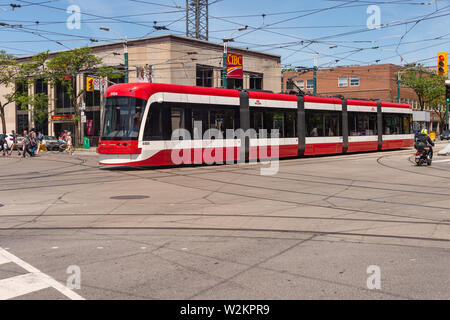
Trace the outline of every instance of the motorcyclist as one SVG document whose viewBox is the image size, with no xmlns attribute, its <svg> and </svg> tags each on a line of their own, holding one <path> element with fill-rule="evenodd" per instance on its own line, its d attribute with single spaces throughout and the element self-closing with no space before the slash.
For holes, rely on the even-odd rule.
<svg viewBox="0 0 450 320">
<path fill-rule="evenodd" d="M 418 134 L 416 138 L 415 147 L 417 150 L 421 150 L 426 148 L 430 149 L 428 151 L 428 155 L 431 160 L 433 156 L 433 149 L 434 143 L 428 135 L 428 133 L 427 129 L 422 129 L 420 133 L 421 134 Z"/>
</svg>

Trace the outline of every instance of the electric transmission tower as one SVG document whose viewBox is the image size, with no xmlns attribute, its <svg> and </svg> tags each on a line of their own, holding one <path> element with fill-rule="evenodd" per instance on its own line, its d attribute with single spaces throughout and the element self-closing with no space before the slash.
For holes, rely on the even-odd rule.
<svg viewBox="0 0 450 320">
<path fill-rule="evenodd" d="M 208 40 L 208 0 L 186 0 L 186 36 L 189 37 L 204 40 Z"/>
</svg>

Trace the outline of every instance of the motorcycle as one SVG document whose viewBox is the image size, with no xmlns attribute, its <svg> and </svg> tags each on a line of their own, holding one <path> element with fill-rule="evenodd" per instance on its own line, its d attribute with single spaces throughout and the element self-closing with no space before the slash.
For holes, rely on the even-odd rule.
<svg viewBox="0 0 450 320">
<path fill-rule="evenodd" d="M 416 165 L 419 166 L 423 165 L 425 163 L 429 166 L 431 165 L 432 161 L 432 160 L 429 156 L 429 152 L 424 148 L 422 148 L 417 150 L 415 158 Z"/>
</svg>

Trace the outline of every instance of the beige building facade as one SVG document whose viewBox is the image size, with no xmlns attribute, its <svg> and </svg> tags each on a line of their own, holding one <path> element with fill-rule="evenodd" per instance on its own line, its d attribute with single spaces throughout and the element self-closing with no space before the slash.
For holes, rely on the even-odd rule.
<svg viewBox="0 0 450 320">
<path fill-rule="evenodd" d="M 222 87 L 223 44 L 199 40 L 176 35 L 163 35 L 154 37 L 132 40 L 127 41 L 128 57 L 128 68 L 129 82 L 152 82 L 195 86 Z M 64 130 L 69 130 L 73 132 L 73 122 L 70 118 L 74 111 L 70 106 L 70 101 L 62 86 L 51 86 L 42 81 L 25 88 L 31 94 L 41 92 L 47 93 L 49 97 L 49 115 L 47 123 L 35 123 L 30 110 L 18 110 L 14 104 L 6 106 L 6 132 L 14 130 L 20 134 L 24 129 L 36 128 L 49 135 L 57 136 Z M 271 54 L 232 47 L 228 47 L 228 51 L 243 56 L 243 79 L 228 79 L 227 88 L 234 89 L 267 90 L 275 92 L 281 92 L 281 65 L 280 56 Z M 126 81 L 123 77 L 115 80 L 101 79 L 106 85 L 93 92 L 82 94 L 78 103 L 85 106 L 84 114 L 85 118 L 83 135 L 89 137 L 91 144 L 96 145 L 100 132 L 104 88 L 114 83 L 120 83 Z M 121 71 L 125 71 L 124 46 L 123 42 L 92 46 L 93 53 L 103 59 L 103 66 L 111 66 Z M 77 78 L 77 91 L 85 90 L 87 74 L 80 74 Z M 13 88 L 0 88 L 0 99 Z M 25 61 L 31 57 L 23 57 L 21 61 Z"/>
</svg>

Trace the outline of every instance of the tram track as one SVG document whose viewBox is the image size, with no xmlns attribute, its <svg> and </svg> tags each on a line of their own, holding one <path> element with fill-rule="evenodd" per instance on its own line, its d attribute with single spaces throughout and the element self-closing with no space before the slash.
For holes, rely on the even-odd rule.
<svg viewBox="0 0 450 320">
<path fill-rule="evenodd" d="M 0 231 L 26 231 L 55 230 L 80 230 L 84 231 L 89 230 L 176 230 L 199 231 L 221 231 L 244 232 L 265 232 L 282 233 L 305 234 L 310 234 L 316 236 L 325 236 L 329 235 L 350 236 L 367 237 L 382 238 L 386 238 L 410 240 L 428 241 L 439 242 L 450 242 L 450 239 L 442 238 L 421 237 L 413 236 L 407 236 L 383 234 L 349 232 L 330 231 L 310 230 L 277 229 L 257 228 L 230 228 L 208 227 L 178 227 L 148 226 L 141 226 L 143 227 L 135 226 L 131 227 L 123 226 L 114 226 L 116 227 L 108 226 L 91 226 L 87 227 L 81 226 L 73 226 L 69 227 L 34 227 L 0 228 Z"/>
</svg>

